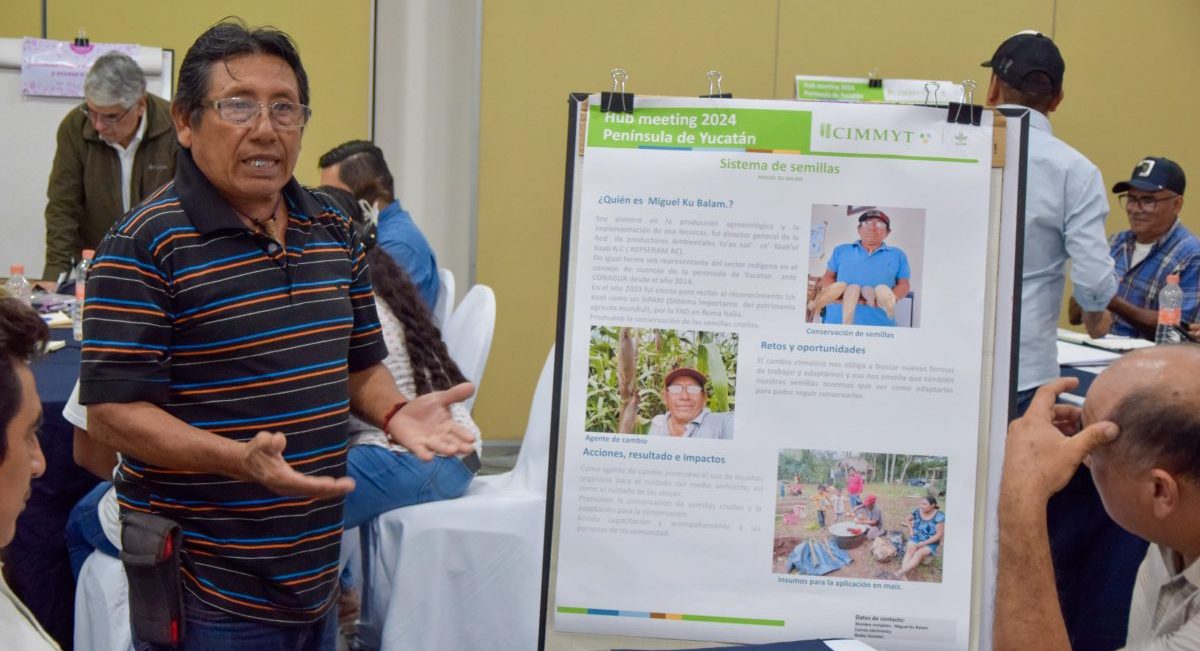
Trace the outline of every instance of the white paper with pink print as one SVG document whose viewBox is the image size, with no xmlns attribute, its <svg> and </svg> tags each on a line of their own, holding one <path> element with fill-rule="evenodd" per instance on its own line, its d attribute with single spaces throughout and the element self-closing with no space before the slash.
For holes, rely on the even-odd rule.
<svg viewBox="0 0 1200 651">
<path fill-rule="evenodd" d="M 137 60 L 141 46 L 134 44 L 94 43 L 80 47 L 69 41 L 61 41 L 25 37 L 22 43 L 21 76 L 22 96 L 32 96 L 83 97 L 83 81 L 87 72 L 98 57 L 112 51 L 122 52 Z"/>
</svg>

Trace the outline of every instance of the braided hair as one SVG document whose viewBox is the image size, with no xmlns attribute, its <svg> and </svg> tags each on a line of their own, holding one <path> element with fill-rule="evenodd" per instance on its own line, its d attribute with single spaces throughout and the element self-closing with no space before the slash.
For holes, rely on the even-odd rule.
<svg viewBox="0 0 1200 651">
<path fill-rule="evenodd" d="M 374 291 L 399 320 L 405 331 L 405 344 L 410 360 L 417 396 L 436 390 L 445 390 L 466 380 L 448 352 L 437 326 L 433 324 L 430 312 L 405 271 L 381 247 L 377 246 L 368 251 L 368 260 Z"/>
<path fill-rule="evenodd" d="M 406 350 L 412 371 L 416 394 L 421 395 L 438 390 L 443 390 L 467 381 L 449 354 L 438 328 L 433 322 L 431 313 L 404 269 L 381 247 L 375 246 L 373 238 L 367 242 L 367 258 L 374 292 L 394 314 L 404 329 Z M 355 224 L 361 224 L 363 219 L 361 208 L 350 193 L 338 188 L 324 186 L 317 188 L 336 201 Z"/>
</svg>

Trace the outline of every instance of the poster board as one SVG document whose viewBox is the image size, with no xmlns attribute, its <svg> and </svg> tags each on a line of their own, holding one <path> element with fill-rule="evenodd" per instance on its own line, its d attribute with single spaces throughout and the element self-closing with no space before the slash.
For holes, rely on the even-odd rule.
<svg viewBox="0 0 1200 651">
<path fill-rule="evenodd" d="M 977 614 L 984 590 L 984 529 L 995 515 L 988 510 L 989 447 L 1007 420 L 1015 295 L 1023 121 L 997 132 L 1000 169 L 993 169 L 992 115 L 978 127 L 950 124 L 944 108 L 822 103 L 639 97 L 633 114 L 601 113 L 597 96 L 572 99 L 564 225 L 552 471 L 541 649 L 672 648 L 854 636 L 885 649 L 979 649 Z M 849 551 L 852 563 L 827 575 L 796 574 L 795 546 L 828 538 L 815 521 L 819 504 L 810 500 L 818 482 L 845 488 L 850 469 L 872 474 L 866 485 L 888 506 L 888 531 L 929 489 L 945 503 L 946 537 L 932 570 L 922 566 L 907 583 L 880 576 L 859 547 Z M 810 321 L 807 308 L 811 271 L 842 266 L 812 257 L 844 258 L 847 226 L 875 209 L 891 216 L 888 239 L 905 240 L 911 304 L 907 322 L 887 314 L 888 325 Z M 654 436 L 658 413 L 606 414 L 615 373 L 618 393 L 668 411 L 664 372 L 676 365 L 700 367 L 706 377 L 704 439 Z M 922 470 L 920 483 L 906 470 L 915 461 Z M 812 561 L 834 555 L 807 547 Z"/>
<path fill-rule="evenodd" d="M 801 75 L 795 75 L 795 97 L 800 100 L 831 101 L 876 102 L 946 106 L 952 101 L 960 101 L 964 92 L 963 84 L 944 80 L 877 79 L 867 78 Z"/>
<path fill-rule="evenodd" d="M 0 194 L 8 198 L 0 212 L 0 223 L 8 228 L 8 235 L 0 243 L 0 271 L 7 275 L 8 265 L 21 263 L 30 277 L 40 274 L 44 266 L 46 190 L 56 148 L 56 132 L 63 117 L 82 102 L 77 98 L 22 95 L 21 63 L 23 38 L 0 38 L 0 116 L 0 140 L 9 154 L 0 158 Z M 139 47 L 137 61 L 146 73 L 148 91 L 170 100 L 173 87 L 173 50 L 143 45 Z"/>
</svg>

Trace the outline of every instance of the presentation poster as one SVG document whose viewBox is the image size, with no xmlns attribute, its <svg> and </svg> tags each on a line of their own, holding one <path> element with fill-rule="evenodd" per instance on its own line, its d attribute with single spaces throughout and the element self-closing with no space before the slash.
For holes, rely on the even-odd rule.
<svg viewBox="0 0 1200 651">
<path fill-rule="evenodd" d="M 964 88 L 961 84 L 943 80 L 924 80 L 880 79 L 874 83 L 868 78 L 796 75 L 795 79 L 796 89 L 796 99 L 807 100 L 898 103 L 943 106 L 952 101 L 962 101 Z"/>
<path fill-rule="evenodd" d="M 880 649 L 965 649 L 969 635 L 982 379 L 992 131 L 990 113 L 980 127 L 947 123 L 946 110 L 918 106 L 638 97 L 634 113 L 603 113 L 595 95 L 579 121 L 564 355 L 556 551 L 551 627 L 569 633 L 751 643 L 823 637 L 856 637 Z"/>
</svg>

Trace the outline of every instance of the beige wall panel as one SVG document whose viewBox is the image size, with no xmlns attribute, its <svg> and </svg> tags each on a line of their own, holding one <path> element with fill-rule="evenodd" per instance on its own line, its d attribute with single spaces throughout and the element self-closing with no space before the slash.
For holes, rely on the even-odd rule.
<svg viewBox="0 0 1200 651">
<path fill-rule="evenodd" d="M 487 439 L 522 437 L 536 376 L 554 339 L 563 197 L 567 99 L 570 92 L 609 90 L 609 69 L 621 66 L 631 73 L 627 89 L 635 93 L 697 95 L 708 92 L 704 72 L 715 67 L 725 73 L 725 89 L 740 97 L 770 97 L 774 72 L 776 2 L 768 0 L 733 2 L 674 0 L 589 3 L 548 0 L 489 0 L 484 5 L 479 186 L 477 280 L 495 288 L 499 308 L 496 335 L 475 413 Z"/>
<path fill-rule="evenodd" d="M 1196 117 L 1200 95 L 1200 4 L 1192 0 L 1148 0 L 1134 4 L 1109 0 L 1058 0 L 1058 39 L 1067 64 L 1063 105 L 1052 117 L 1058 135 L 1089 157 L 1100 168 L 1107 186 L 1128 177 L 1136 162 L 1146 155 L 1165 156 L 1178 162 L 1200 188 L 1200 124 Z M 1110 193 L 1112 211 L 1108 226 L 1110 233 L 1128 228 L 1125 215 Z M 1200 232 L 1200 204 L 1185 206 L 1184 221 L 1193 232 Z"/>
<path fill-rule="evenodd" d="M 1127 179 L 1136 162 L 1146 155 L 1165 156 L 1178 162 L 1191 178 L 1190 196 L 1200 187 L 1200 123 L 1195 119 L 1200 95 L 1200 4 L 1192 0 L 1147 0 L 1137 3 L 1108 0 L 1059 0 L 1057 4 L 1057 39 L 1067 64 L 1063 104 L 1051 117 L 1057 135 L 1074 146 L 1099 166 L 1108 189 L 1119 180 Z M 1128 228 L 1127 217 L 1110 192 L 1110 216 L 1106 227 L 1110 234 Z M 1200 205 L 1193 199 L 1182 211 L 1183 221 L 1193 233 L 1200 233 Z M 1064 308 L 1062 325 L 1066 325 Z"/>
<path fill-rule="evenodd" d="M 41 33 L 41 0 L 0 0 L 0 38 L 16 38 L 26 36 L 39 37 Z"/>
<path fill-rule="evenodd" d="M 48 0 L 48 38 L 71 39 L 82 26 L 93 41 L 139 43 L 175 49 L 176 72 L 187 49 L 201 32 L 226 16 L 238 15 L 249 25 L 273 25 L 290 34 L 297 43 L 309 77 L 314 117 L 305 135 L 295 176 L 303 182 L 313 184 L 319 180 L 315 162 L 323 152 L 348 139 L 368 137 L 370 67 L 369 63 L 371 8 L 370 0 L 331 2 L 320 0 L 262 0 L 250 3 L 222 0 L 188 3 L 147 0 L 125 0 L 121 2 L 93 2 L 89 0 Z"/>
<path fill-rule="evenodd" d="M 866 77 L 874 68 L 880 78 L 961 80 L 974 79 L 980 85 L 976 102 L 981 104 L 990 74 L 979 66 L 1005 38 L 1023 29 L 1035 29 L 1049 33 L 1053 23 L 1053 4 L 1044 0 L 1019 0 L 997 4 L 944 0 L 915 3 L 852 2 L 818 2 L 811 0 L 780 0 L 780 31 L 776 97 L 793 98 L 795 74 Z"/>
</svg>

